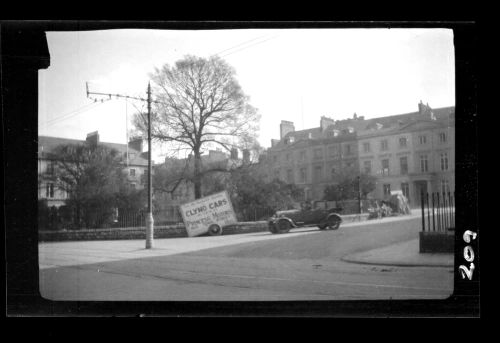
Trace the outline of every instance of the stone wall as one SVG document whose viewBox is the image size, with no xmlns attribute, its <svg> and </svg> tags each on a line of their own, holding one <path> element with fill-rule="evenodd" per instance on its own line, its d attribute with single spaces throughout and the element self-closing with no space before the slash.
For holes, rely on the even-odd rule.
<svg viewBox="0 0 500 343">
<path fill-rule="evenodd" d="M 420 232 L 419 237 L 419 249 L 420 253 L 454 253 L 454 247 L 455 235 L 454 230 L 450 230 L 443 232 Z"/>
<path fill-rule="evenodd" d="M 145 239 L 145 227 L 135 227 L 133 228 L 114 228 L 104 229 L 53 231 L 39 231 L 39 242 L 68 241 L 114 240 L 122 240 Z M 257 232 L 262 232 L 268 230 L 266 221 L 258 221 L 256 222 L 241 222 L 223 228 L 223 235 L 239 234 Z M 187 232 L 184 225 L 172 225 L 168 226 L 158 226 L 154 228 L 154 238 L 169 238 L 188 237 Z M 367 220 L 368 214 L 352 215 L 341 216 L 344 223 Z"/>
</svg>

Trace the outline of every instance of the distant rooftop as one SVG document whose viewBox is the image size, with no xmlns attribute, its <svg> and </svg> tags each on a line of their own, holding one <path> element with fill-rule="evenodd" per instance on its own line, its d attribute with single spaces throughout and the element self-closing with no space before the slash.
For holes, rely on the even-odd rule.
<svg viewBox="0 0 500 343">
<path fill-rule="evenodd" d="M 81 140 L 57 137 L 47 136 L 38 136 L 38 153 L 41 157 L 41 153 L 48 154 L 52 153 L 57 146 L 73 144 L 76 145 L 82 145 L 86 143 L 86 140 Z M 147 157 L 147 153 L 141 152 L 130 147 L 128 147 L 129 159 L 129 164 L 134 165 L 148 165 Z M 127 144 L 115 143 L 103 142 L 99 142 L 99 146 L 100 145 L 117 150 L 123 157 L 127 152 Z"/>
<path fill-rule="evenodd" d="M 371 130 L 378 130 L 387 131 L 404 126 L 416 121 L 427 120 L 435 120 L 440 122 L 454 118 L 455 110 L 454 106 L 433 109 L 426 105 L 419 103 L 419 111 L 409 113 L 366 119 L 362 116 L 355 115 L 351 118 L 339 120 L 334 120 L 326 117 L 322 117 L 322 122 L 323 120 L 334 123 L 323 128 L 321 126 L 313 128 L 302 130 L 287 132 L 281 140 L 275 140 L 275 144 L 270 148 L 275 149 L 279 149 L 291 144 L 297 143 L 298 141 L 309 140 L 318 141 L 316 140 L 335 139 L 336 136 L 340 140 L 348 140 L 350 136 L 359 132 L 365 132 Z M 290 121 L 285 123 L 293 125 Z"/>
</svg>

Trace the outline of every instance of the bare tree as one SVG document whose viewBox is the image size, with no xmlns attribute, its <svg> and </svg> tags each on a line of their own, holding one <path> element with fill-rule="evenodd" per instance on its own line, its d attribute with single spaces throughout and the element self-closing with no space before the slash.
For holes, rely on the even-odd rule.
<svg viewBox="0 0 500 343">
<path fill-rule="evenodd" d="M 235 76 L 235 70 L 221 58 L 215 56 L 207 59 L 193 56 L 186 56 L 171 66 L 166 64 L 160 69 L 156 68 L 151 77 L 153 83 L 154 105 L 151 117 L 152 121 L 152 138 L 157 142 L 167 143 L 167 147 L 174 152 L 186 149 L 193 153 L 194 167 L 192 179 L 194 186 L 195 198 L 201 198 L 201 185 L 202 175 L 201 154 L 208 149 L 218 145 L 229 151 L 233 148 L 246 148 L 253 145 L 256 139 L 260 117 L 256 109 L 249 104 L 249 97 L 245 95 Z M 134 123 L 137 130 L 145 135 L 147 127 L 144 113 L 139 113 L 135 118 Z"/>
</svg>

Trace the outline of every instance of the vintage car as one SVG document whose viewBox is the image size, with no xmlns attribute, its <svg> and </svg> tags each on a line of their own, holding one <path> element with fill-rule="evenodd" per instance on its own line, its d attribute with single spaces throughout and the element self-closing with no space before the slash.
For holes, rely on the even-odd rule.
<svg viewBox="0 0 500 343">
<path fill-rule="evenodd" d="M 340 226 L 342 220 L 338 212 L 342 211 L 342 209 L 338 207 L 334 208 L 321 208 L 321 206 L 312 206 L 306 202 L 301 204 L 301 209 L 278 211 L 268 220 L 268 229 L 273 234 L 289 232 L 292 228 L 311 226 L 316 226 L 321 230 L 329 229 L 332 230 L 337 230 Z"/>
</svg>

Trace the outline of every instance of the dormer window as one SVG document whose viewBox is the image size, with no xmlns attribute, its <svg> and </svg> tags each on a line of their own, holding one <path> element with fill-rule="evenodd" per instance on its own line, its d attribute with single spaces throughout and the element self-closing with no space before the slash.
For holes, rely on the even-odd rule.
<svg viewBox="0 0 500 343">
<path fill-rule="evenodd" d="M 401 148 L 406 148 L 407 146 L 407 138 L 405 137 L 400 137 L 399 140 L 399 144 Z"/>
</svg>

